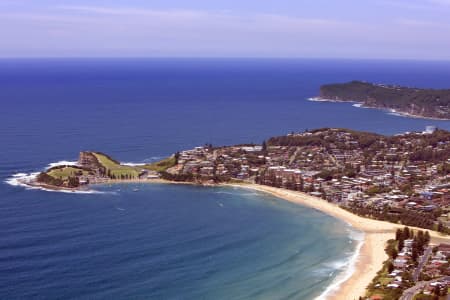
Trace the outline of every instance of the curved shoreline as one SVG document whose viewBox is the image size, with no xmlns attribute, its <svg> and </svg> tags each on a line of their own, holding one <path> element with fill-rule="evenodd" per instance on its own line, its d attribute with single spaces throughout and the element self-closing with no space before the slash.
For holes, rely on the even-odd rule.
<svg viewBox="0 0 450 300">
<path fill-rule="evenodd" d="M 231 186 L 251 189 L 270 194 L 278 198 L 318 210 L 328 215 L 336 218 L 350 225 L 365 234 L 360 246 L 358 245 L 355 253 L 356 257 L 349 267 L 353 269 L 351 274 L 345 277 L 341 280 L 337 279 L 328 290 L 326 290 L 315 299 L 352 300 L 357 300 L 360 296 L 364 296 L 367 286 L 372 280 L 381 267 L 387 256 L 384 250 L 386 241 L 394 237 L 394 233 L 397 227 L 402 228 L 402 226 L 364 218 L 355 215 L 335 205 L 318 198 L 303 193 L 265 186 L 253 185 L 235 185 L 230 185 Z"/>
<path fill-rule="evenodd" d="M 359 258 L 360 259 L 362 248 L 365 243 L 365 235 L 363 232 L 363 238 L 357 244 L 354 252 L 349 260 L 349 264 L 344 270 L 339 273 L 331 283 L 319 296 L 314 299 L 317 300 L 323 300 L 335 298 L 341 294 L 349 294 L 340 292 L 344 283 L 348 282 L 349 279 L 354 275 Z"/>
<path fill-rule="evenodd" d="M 399 111 L 392 108 L 373 106 L 368 106 L 363 103 L 363 102 L 351 100 L 341 100 L 329 99 L 317 97 L 312 97 L 307 99 L 308 101 L 315 102 L 320 102 L 343 103 L 353 103 L 360 106 L 356 106 L 354 107 L 362 108 L 375 109 L 387 112 L 389 114 L 402 117 L 421 119 L 427 120 L 444 121 L 450 121 L 450 119 L 448 118 L 443 118 L 427 116 L 412 114 L 411 114 L 407 112 Z"/>
<path fill-rule="evenodd" d="M 266 186 L 251 184 L 225 184 L 228 186 L 246 188 L 270 194 L 278 198 L 318 210 L 328 215 L 341 220 L 364 233 L 364 239 L 356 259 L 353 274 L 341 282 L 337 282 L 336 288 L 327 295 L 324 294 L 315 299 L 352 300 L 358 300 L 360 296 L 364 296 L 366 292 L 366 288 L 371 282 L 378 272 L 382 267 L 383 263 L 388 257 L 384 250 L 387 240 L 395 238 L 395 231 L 399 228 L 403 228 L 404 225 L 397 224 L 360 217 L 345 210 L 336 205 L 319 198 L 299 192 Z M 433 243 L 446 242 L 450 242 L 450 237 L 441 235 L 433 231 L 429 231 Z M 415 230 L 423 230 L 422 228 L 410 227 Z"/>
<path fill-rule="evenodd" d="M 177 182 L 160 179 L 151 179 L 149 180 L 110 180 L 99 184 L 140 183 L 179 184 L 185 185 L 208 186 L 213 187 L 220 186 L 249 189 L 269 194 L 283 200 L 314 209 L 340 220 L 348 224 L 352 227 L 364 233 L 363 241 L 358 245 L 354 254 L 357 259 L 352 259 L 349 267 L 354 269 L 350 275 L 334 282 L 319 296 L 315 299 L 329 299 L 338 300 L 342 299 L 351 300 L 356 300 L 365 295 L 366 288 L 382 267 L 383 263 L 388 257 L 384 250 L 387 240 L 394 238 L 396 230 L 405 226 L 403 225 L 365 218 L 354 214 L 322 199 L 300 192 L 250 183 L 203 184 L 192 182 Z M 429 231 L 432 243 L 449 242 L 450 236 L 445 236 L 433 231 Z M 409 227 L 415 230 L 424 230 L 423 228 Z"/>
</svg>

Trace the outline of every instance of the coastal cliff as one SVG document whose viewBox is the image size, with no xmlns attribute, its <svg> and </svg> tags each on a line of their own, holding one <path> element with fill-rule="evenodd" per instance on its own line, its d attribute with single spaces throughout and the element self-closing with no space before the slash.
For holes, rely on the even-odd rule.
<svg viewBox="0 0 450 300">
<path fill-rule="evenodd" d="M 365 107 L 387 109 L 393 110 L 398 113 L 411 116 L 441 119 L 450 119 L 450 89 L 446 90 L 426 89 L 413 88 L 390 85 L 375 84 L 361 81 L 352 81 L 352 82 L 340 84 L 329 84 L 321 86 L 318 99 L 324 101 L 328 100 L 333 101 L 357 102 L 361 104 Z"/>
</svg>

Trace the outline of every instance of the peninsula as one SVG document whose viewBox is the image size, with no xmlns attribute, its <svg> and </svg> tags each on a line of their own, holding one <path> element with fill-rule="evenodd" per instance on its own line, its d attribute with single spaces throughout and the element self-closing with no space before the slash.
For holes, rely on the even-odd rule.
<svg viewBox="0 0 450 300">
<path fill-rule="evenodd" d="M 422 132 L 410 132 L 393 136 L 335 128 L 325 128 L 294 133 L 271 138 L 259 145 L 251 144 L 228 146 L 214 146 L 209 144 L 178 152 L 159 162 L 134 166 L 124 165 L 104 153 L 91 151 L 81 152 L 77 164 L 50 168 L 25 184 L 53 189 L 78 190 L 90 184 L 120 182 L 176 182 L 196 184 L 224 184 L 259 190 L 296 203 L 309 206 L 346 221 L 354 227 L 366 233 L 354 274 L 341 287 L 334 295 L 333 299 L 356 299 L 360 296 L 379 297 L 375 299 L 395 299 L 412 290 L 417 294 L 439 282 L 439 291 L 444 291 L 450 283 L 438 281 L 450 273 L 450 246 L 438 243 L 450 241 L 444 234 L 450 233 L 450 132 L 429 126 Z M 418 279 L 425 280 L 428 284 L 420 283 Z M 433 249 L 429 242 L 439 246 Z"/>
<path fill-rule="evenodd" d="M 345 83 L 321 85 L 319 97 L 311 99 L 318 101 L 351 102 L 355 102 L 365 107 L 372 108 L 387 109 L 400 114 L 407 116 L 449 120 L 450 118 L 450 89 L 424 89 L 405 87 L 394 85 L 376 84 L 359 81 L 354 81 Z"/>
</svg>

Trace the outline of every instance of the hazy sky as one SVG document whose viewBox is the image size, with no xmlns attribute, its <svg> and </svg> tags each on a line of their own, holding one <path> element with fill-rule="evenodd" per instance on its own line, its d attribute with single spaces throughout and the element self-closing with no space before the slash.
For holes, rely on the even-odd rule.
<svg viewBox="0 0 450 300">
<path fill-rule="evenodd" d="M 49 57 L 96 56 L 129 57 L 296 57 L 438 59 L 450 60 L 450 0 L 243 0 L 63 0 L 0 0 L 0 57 Z"/>
</svg>

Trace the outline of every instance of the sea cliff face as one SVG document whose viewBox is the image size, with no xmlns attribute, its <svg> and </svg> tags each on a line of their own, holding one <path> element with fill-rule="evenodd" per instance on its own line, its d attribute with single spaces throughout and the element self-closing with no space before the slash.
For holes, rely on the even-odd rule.
<svg viewBox="0 0 450 300">
<path fill-rule="evenodd" d="M 341 84 L 333 84 L 323 85 L 320 89 L 320 94 L 319 98 L 325 100 L 329 99 L 333 101 L 350 101 L 357 102 L 367 107 L 396 110 L 396 112 L 412 116 L 441 119 L 450 119 L 450 90 L 421 89 L 388 85 L 383 85 L 357 81 Z"/>
<path fill-rule="evenodd" d="M 92 152 L 82 151 L 84 152 L 80 152 L 78 162 L 79 165 L 88 168 L 95 169 L 99 167 L 100 167 L 100 165 L 97 159 L 93 153 Z"/>
</svg>

